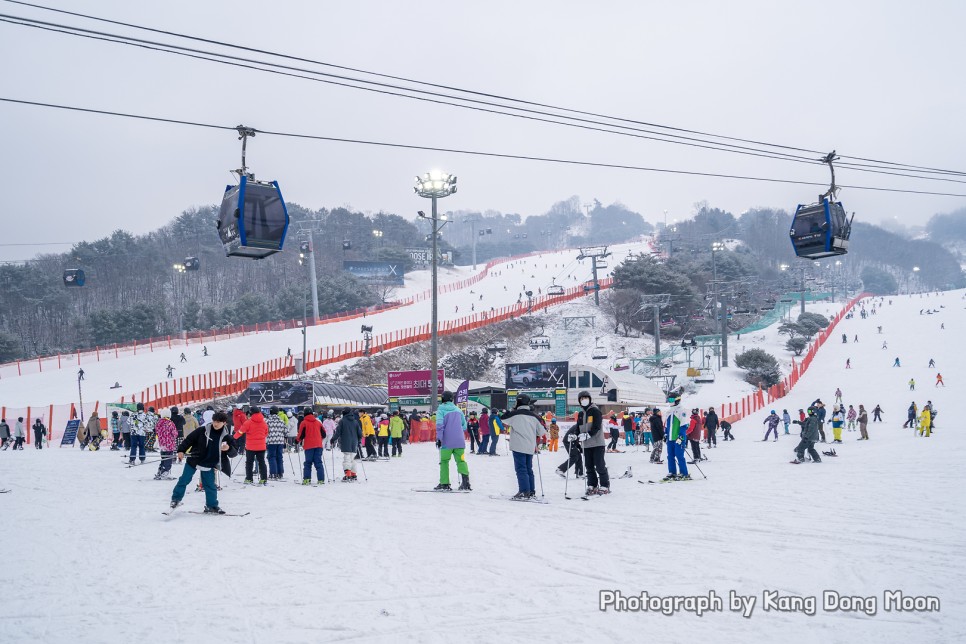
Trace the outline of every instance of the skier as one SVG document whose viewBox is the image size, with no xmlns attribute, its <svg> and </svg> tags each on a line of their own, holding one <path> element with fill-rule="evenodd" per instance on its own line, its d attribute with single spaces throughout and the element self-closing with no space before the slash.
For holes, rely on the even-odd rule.
<svg viewBox="0 0 966 644">
<path fill-rule="evenodd" d="M 842 397 L 843 396 L 840 388 L 837 388 L 835 392 L 835 397 L 833 403 L 834 404 L 840 404 L 843 402 Z"/>
<path fill-rule="evenodd" d="M 207 347 L 203 347 L 203 357 L 208 357 L 208 352 Z"/>
<path fill-rule="evenodd" d="M 855 427 L 857 418 L 857 413 L 853 406 L 854 405 L 849 405 L 848 411 L 846 415 L 847 427 L 847 431 L 855 431 Z"/>
<path fill-rule="evenodd" d="M 859 341 L 858 338 L 858 336 L 859 335 L 855 334 L 853 342 L 856 343 Z"/>
<path fill-rule="evenodd" d="M 620 435 L 620 427 L 614 414 L 611 414 L 608 421 L 608 430 L 610 439 L 606 451 L 609 453 L 618 453 L 617 445 Z"/>
<path fill-rule="evenodd" d="M 84 377 L 85 373 L 82 367 L 78 371 L 78 380 L 81 381 L 85 379 Z"/>
<path fill-rule="evenodd" d="M 687 430 L 687 437 L 690 443 L 692 451 L 692 455 L 695 462 L 702 460 L 707 460 L 707 458 L 702 458 L 700 451 L 700 442 L 702 430 L 702 422 L 699 414 L 699 410 L 696 408 L 692 410 Z"/>
<path fill-rule="evenodd" d="M 724 441 L 731 441 L 735 440 L 733 435 L 731 433 L 732 424 L 726 420 L 722 420 L 720 424 L 721 427 L 724 432 Z"/>
<path fill-rule="evenodd" d="M 911 378 L 908 383 L 909 385 L 909 389 L 910 391 L 915 390 L 915 379 Z"/>
<path fill-rule="evenodd" d="M 13 448 L 15 450 L 23 450 L 23 446 L 25 437 L 24 421 L 23 417 L 19 417 L 15 423 L 13 436 L 15 440 Z"/>
<path fill-rule="evenodd" d="M 635 444 L 635 439 L 634 418 L 629 413 L 625 411 L 622 416 L 621 422 L 624 434 L 625 442 L 625 447 L 631 445 Z"/>
<path fill-rule="evenodd" d="M 284 475 L 284 461 L 283 456 L 285 445 L 285 436 L 287 429 L 287 417 L 283 418 L 281 410 L 273 405 L 266 420 L 268 431 L 266 439 L 266 445 L 269 475 L 269 479 L 276 480 L 282 480 Z"/>
<path fill-rule="evenodd" d="M 873 410 L 873 421 L 881 422 L 881 414 L 883 411 L 878 403 Z M 861 404 L 860 407 L 861 409 Z"/>
<path fill-rule="evenodd" d="M 945 387 L 941 373 L 937 373 L 935 386 L 937 387 L 941 385 Z"/>
<path fill-rule="evenodd" d="M 886 340 L 885 342 L 884 340 L 881 348 L 884 350 L 886 350 L 888 347 Z"/>
<path fill-rule="evenodd" d="M 467 424 L 465 416 L 453 403 L 453 393 L 445 390 L 441 397 L 442 404 L 438 408 L 436 414 L 436 445 L 439 450 L 440 462 L 440 482 L 434 489 L 438 491 L 451 491 L 450 481 L 449 462 L 452 457 L 455 461 L 457 470 L 461 478 L 459 489 L 471 491 L 468 466 L 465 460 L 465 440 L 464 433 Z M 529 400 L 525 395 L 520 397 Z"/>
<path fill-rule="evenodd" d="M 478 450 L 480 443 L 479 433 L 480 423 L 475 411 L 470 413 L 467 422 L 467 431 L 470 441 L 470 445 L 469 449 L 470 453 L 474 453 Z"/>
<path fill-rule="evenodd" d="M 791 422 L 791 418 L 789 414 L 787 409 L 783 409 L 782 420 L 784 427 L 784 434 L 789 436 L 790 432 L 789 429 Z"/>
<path fill-rule="evenodd" d="M 581 443 L 578 439 L 580 431 L 578 425 L 573 425 L 566 433 L 564 437 L 564 445 L 568 455 L 568 459 L 563 462 L 555 471 L 560 476 L 566 478 L 568 469 L 573 466 L 575 470 L 575 476 L 579 478 L 583 476 L 583 456 Z"/>
<path fill-rule="evenodd" d="M 896 357 L 893 365 L 891 366 L 896 367 L 901 367 L 899 357 Z"/>
<path fill-rule="evenodd" d="M 868 416 L 867 412 L 862 404 L 860 404 L 858 416 L 859 428 L 861 436 L 858 440 L 868 440 L 869 438 L 867 430 Z"/>
<path fill-rule="evenodd" d="M 362 429 L 359 418 L 347 407 L 342 410 L 342 414 L 332 438 L 332 444 L 338 444 L 343 454 L 343 466 L 344 474 L 343 481 L 353 481 L 358 478 L 353 470 L 353 461 L 358 450 L 362 436 Z"/>
<path fill-rule="evenodd" d="M 0 420 L 0 450 L 4 450 L 8 449 L 8 445 L 10 440 L 11 434 L 9 426 L 4 418 Z"/>
<path fill-rule="evenodd" d="M 162 414 L 157 423 L 155 429 L 157 439 L 161 449 L 161 459 L 158 470 L 153 480 L 167 480 L 171 478 L 170 472 L 173 464 L 174 456 L 178 446 L 178 437 L 177 426 L 168 418 Z"/>
<path fill-rule="evenodd" d="M 260 409 L 252 407 L 250 418 L 240 427 L 236 427 L 232 438 L 238 440 L 242 435 L 246 436 L 245 447 L 246 461 L 245 470 L 246 476 L 244 484 L 253 484 L 254 465 L 257 459 L 260 485 L 267 485 L 267 468 L 265 456 L 267 448 L 266 441 L 269 430 L 265 418 Z"/>
<path fill-rule="evenodd" d="M 935 360 L 931 358 L 929 361 L 928 366 L 928 368 L 934 368 L 935 366 Z"/>
<path fill-rule="evenodd" d="M 496 456 L 496 446 L 501 434 L 504 433 L 505 429 L 501 419 L 497 414 L 495 409 L 494 412 L 489 418 L 490 432 L 490 442 L 488 456 Z"/>
<path fill-rule="evenodd" d="M 913 401 L 907 410 L 907 421 L 904 423 L 903 428 L 915 428 L 915 426 L 918 410 L 916 405 L 914 401 Z"/>
<path fill-rule="evenodd" d="M 218 412 L 213 415 L 211 423 L 195 429 L 178 445 L 177 457 L 179 462 L 184 461 L 186 453 L 190 452 L 183 471 L 172 493 L 171 508 L 173 509 L 180 505 L 187 489 L 196 471 L 200 471 L 201 480 L 205 494 L 205 503 L 204 514 L 225 514 L 218 502 L 214 471 L 218 466 L 222 455 L 233 457 L 234 442 L 229 433 L 226 425 L 229 417 L 223 412 Z"/>
<path fill-rule="evenodd" d="M 533 462 L 534 454 L 539 454 L 538 439 L 546 434 L 543 419 L 532 410 L 530 398 L 525 393 L 517 397 L 515 409 L 502 416 L 505 424 L 511 427 L 510 438 L 510 449 L 513 456 L 514 464 L 518 485 L 518 493 L 511 498 L 522 500 L 535 497 L 535 483 L 533 471 Z M 466 489 L 470 489 L 467 478 L 466 483 Z"/>
<path fill-rule="evenodd" d="M 166 368 L 167 374 L 167 378 L 172 378 L 173 376 L 173 372 L 174 368 L 169 364 Z"/>
<path fill-rule="evenodd" d="M 707 431 L 707 436 L 709 448 L 717 446 L 716 436 L 716 432 L 719 422 L 717 415 L 715 411 L 714 407 L 709 408 L 704 420 L 704 426 Z"/>
<path fill-rule="evenodd" d="M 312 466 L 314 466 L 318 485 L 323 485 L 325 481 L 324 460 L 323 462 L 324 442 L 327 434 L 323 424 L 318 421 L 311 408 L 306 407 L 304 411 L 304 416 L 298 428 L 297 441 L 303 445 L 304 453 L 304 460 L 302 485 L 311 485 Z"/>
<path fill-rule="evenodd" d="M 186 356 L 184 352 L 183 351 L 180 355 L 180 362 L 183 363 L 187 362 L 187 360 Z"/>
<path fill-rule="evenodd" d="M 802 426 L 801 440 L 796 449 L 797 459 L 791 462 L 797 464 L 805 462 L 804 457 L 805 451 L 808 451 L 813 463 L 821 463 L 821 459 L 814 446 L 819 436 L 819 429 L 821 422 L 818 417 L 816 408 L 810 406 L 807 413 L 807 417 L 805 421 L 797 420 L 793 422 Z"/>
<path fill-rule="evenodd" d="M 667 461 L 669 474 L 662 480 L 666 481 L 683 480 L 690 480 L 686 465 L 685 448 L 687 437 L 681 421 L 684 416 L 683 410 L 680 414 L 670 413 L 665 425 L 665 432 L 668 450 Z"/>
<path fill-rule="evenodd" d="M 32 428 L 34 432 L 35 444 L 35 449 L 42 449 L 45 435 L 46 437 L 46 428 L 39 417 L 36 418 Z"/>
<path fill-rule="evenodd" d="M 919 419 L 919 436 L 931 437 L 931 410 L 927 404 L 923 409 Z"/>
<path fill-rule="evenodd" d="M 842 436 L 842 428 L 845 416 L 842 409 L 838 404 L 833 407 L 833 412 L 831 417 L 831 421 L 833 430 L 833 443 L 842 443 L 841 434 Z"/>
<path fill-rule="evenodd" d="M 846 369 L 850 369 L 851 367 L 851 362 L 850 358 L 847 358 L 847 360 L 845 366 Z"/>
<path fill-rule="evenodd" d="M 398 410 L 394 410 L 390 419 L 389 424 L 390 437 L 392 446 L 392 457 L 402 457 L 402 438 L 404 430 L 404 420 L 400 415 Z M 478 420 L 477 425 L 479 424 Z"/>
<path fill-rule="evenodd" d="M 763 442 L 768 440 L 768 436 L 774 431 L 774 437 L 773 442 L 778 440 L 778 434 L 777 430 L 780 419 L 775 410 L 771 410 L 769 415 L 763 420 L 763 424 L 768 423 L 765 437 L 763 438 Z"/>
<path fill-rule="evenodd" d="M 330 451 L 332 448 L 333 437 L 338 424 L 335 418 L 334 410 L 330 410 L 326 417 L 322 422 L 323 428 L 329 438 L 328 443 Z M 298 430 L 298 424 L 296 427 L 296 435 Z"/>
<path fill-rule="evenodd" d="M 581 408 L 577 414 L 577 424 L 580 432 L 578 439 L 582 444 L 584 455 L 587 478 L 587 495 L 602 495 L 610 493 L 609 476 L 605 462 L 605 437 L 602 425 L 603 421 L 601 412 L 598 406 L 594 404 L 588 391 L 581 391 L 578 395 L 578 402 Z"/>
<path fill-rule="evenodd" d="M 384 458 L 389 458 L 389 451 L 388 447 L 389 439 L 389 419 L 385 414 L 381 414 L 378 421 L 377 430 L 378 456 Z"/>
<path fill-rule="evenodd" d="M 843 333 L 841 337 L 842 337 L 842 343 L 846 343 L 848 342 L 846 333 Z"/>
<path fill-rule="evenodd" d="M 363 411 L 359 415 L 359 419 L 364 443 L 366 450 L 366 458 L 374 460 L 376 457 L 375 442 L 375 430 L 371 418 L 367 412 Z M 361 445 L 358 453 L 361 453 Z"/>
</svg>

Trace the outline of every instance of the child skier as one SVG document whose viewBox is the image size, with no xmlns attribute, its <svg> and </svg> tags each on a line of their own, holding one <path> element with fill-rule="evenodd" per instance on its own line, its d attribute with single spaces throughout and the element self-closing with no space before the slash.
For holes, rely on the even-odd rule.
<svg viewBox="0 0 966 644">
<path fill-rule="evenodd" d="M 518 485 L 518 493 L 511 498 L 523 500 L 535 497 L 535 483 L 533 471 L 533 462 L 534 454 L 539 454 L 538 441 L 539 437 L 545 435 L 544 422 L 531 408 L 529 395 L 523 394 L 517 397 L 516 405 L 514 410 L 503 415 L 504 424 L 511 427 L 510 436 L 510 448 L 513 458 Z"/>
<path fill-rule="evenodd" d="M 782 420 L 784 427 L 784 434 L 789 436 L 790 432 L 789 429 L 791 422 L 791 418 L 789 414 L 787 409 L 783 409 Z"/>
<path fill-rule="evenodd" d="M 847 431 L 855 431 L 855 427 L 857 418 L 857 413 L 853 406 L 854 405 L 849 405 L 849 409 L 846 415 L 847 426 Z"/>
<path fill-rule="evenodd" d="M 39 417 L 36 418 L 32 428 L 34 432 L 35 446 L 36 449 L 42 449 L 45 435 L 46 437 L 46 428 Z"/>
<path fill-rule="evenodd" d="M 218 502 L 214 471 L 219 465 L 222 455 L 233 456 L 234 448 L 234 441 L 231 437 L 226 426 L 228 418 L 222 411 L 213 414 L 211 423 L 195 429 L 178 446 L 177 461 L 182 462 L 188 454 L 183 472 L 172 493 L 171 508 L 173 509 L 180 505 L 187 489 L 196 471 L 200 471 L 206 500 L 204 514 L 225 514 Z"/>
<path fill-rule="evenodd" d="M 575 476 L 579 478 L 583 476 L 583 452 L 581 444 L 578 438 L 580 432 L 578 426 L 574 425 L 565 433 L 564 442 L 565 449 L 568 454 L 568 458 L 555 470 L 558 475 L 566 478 L 568 469 L 573 466 L 575 470 Z"/>
<path fill-rule="evenodd" d="M 608 429 L 610 440 L 606 451 L 610 453 L 617 453 L 617 445 L 620 434 L 620 424 L 617 422 L 616 415 L 612 414 L 610 415 L 608 423 Z"/>
<path fill-rule="evenodd" d="M 559 445 L 559 427 L 555 418 L 550 423 L 548 431 L 550 440 L 548 446 L 548 451 L 557 453 Z"/>
<path fill-rule="evenodd" d="M 835 405 L 833 408 L 833 412 L 831 418 L 831 422 L 833 430 L 833 443 L 842 443 L 842 429 L 845 419 L 845 415 L 840 405 Z"/>
<path fill-rule="evenodd" d="M 771 410 L 769 415 L 763 420 L 763 424 L 767 422 L 768 426 L 763 441 L 767 441 L 770 434 L 774 431 L 774 437 L 773 442 L 777 441 L 778 435 L 777 429 L 780 419 L 775 410 Z"/>
<path fill-rule="evenodd" d="M 110 449 L 112 451 L 118 451 L 121 440 L 120 435 L 121 437 L 120 419 L 118 411 L 113 411 L 110 418 L 109 425 L 112 436 L 112 443 Z"/>
<path fill-rule="evenodd" d="M 434 489 L 438 491 L 450 491 L 449 462 L 451 458 L 455 460 L 458 472 L 461 478 L 460 490 L 471 490 L 468 466 L 465 460 L 465 440 L 464 433 L 467 424 L 465 416 L 453 403 L 453 392 L 445 391 L 441 398 L 442 403 L 436 411 L 436 422 L 437 436 L 436 445 L 440 452 L 440 482 Z M 525 395 L 521 397 L 529 401 Z"/>
</svg>

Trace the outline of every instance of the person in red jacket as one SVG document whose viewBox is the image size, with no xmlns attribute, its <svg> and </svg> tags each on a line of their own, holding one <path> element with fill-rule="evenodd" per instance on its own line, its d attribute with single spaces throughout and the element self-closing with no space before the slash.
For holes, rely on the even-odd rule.
<svg viewBox="0 0 966 644">
<path fill-rule="evenodd" d="M 694 461 L 703 460 L 700 451 L 700 442 L 702 430 L 702 425 L 699 413 L 697 409 L 693 409 L 691 414 L 687 432 L 687 437 L 690 443 Z"/>
<path fill-rule="evenodd" d="M 248 419 L 250 415 L 250 409 L 247 407 L 243 408 L 235 408 L 232 413 L 232 427 L 236 430 L 240 429 Z M 236 442 L 238 454 L 244 454 L 245 450 L 245 441 L 241 440 Z"/>
<path fill-rule="evenodd" d="M 236 428 L 233 438 L 237 440 L 242 435 L 246 436 L 246 475 L 245 484 L 253 484 L 253 463 L 257 458 L 260 485 L 267 485 L 266 440 L 268 433 L 268 427 L 262 412 L 254 407 L 250 417 L 240 428 Z"/>
<path fill-rule="evenodd" d="M 321 423 L 317 419 L 311 409 L 306 408 L 304 412 L 304 418 L 300 424 L 297 440 L 303 446 L 305 459 L 302 485 L 310 485 L 312 466 L 315 466 L 318 485 L 325 484 L 325 475 L 323 459 L 324 441 L 327 434 Z"/>
</svg>

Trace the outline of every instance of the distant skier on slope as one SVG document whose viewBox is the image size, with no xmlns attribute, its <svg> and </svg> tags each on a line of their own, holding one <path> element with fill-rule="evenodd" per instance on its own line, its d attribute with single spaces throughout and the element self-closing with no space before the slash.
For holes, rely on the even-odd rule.
<svg viewBox="0 0 966 644">
<path fill-rule="evenodd" d="M 882 422 L 881 415 L 883 411 L 878 403 L 873 410 L 873 422 Z"/>
</svg>

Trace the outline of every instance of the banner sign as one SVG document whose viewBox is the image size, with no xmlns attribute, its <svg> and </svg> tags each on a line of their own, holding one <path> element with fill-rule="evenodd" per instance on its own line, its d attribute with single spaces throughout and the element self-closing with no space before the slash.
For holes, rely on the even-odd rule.
<svg viewBox="0 0 966 644">
<path fill-rule="evenodd" d="M 68 421 L 62 438 L 61 445 L 73 445 L 75 441 L 80 424 L 80 419 L 74 419 Z"/>
<path fill-rule="evenodd" d="M 387 284 L 404 285 L 404 267 L 398 264 L 390 262 L 343 260 L 343 270 L 360 279 Z"/>
<path fill-rule="evenodd" d="M 468 397 L 469 381 L 465 379 L 458 387 L 456 391 L 455 398 L 455 403 L 457 406 L 461 405 L 465 405 L 468 401 Z"/>
<path fill-rule="evenodd" d="M 431 262 L 432 252 L 430 248 L 407 248 L 405 251 L 409 256 L 414 265 L 427 265 Z"/>
<path fill-rule="evenodd" d="M 505 384 L 507 389 L 526 390 L 545 389 L 566 388 L 568 384 L 568 362 L 550 362 L 548 363 L 515 363 L 506 365 L 506 380 Z"/>
<path fill-rule="evenodd" d="M 274 405 L 303 407 L 312 405 L 314 401 L 314 388 L 312 382 L 296 381 L 270 381 L 268 382 L 254 382 L 250 383 L 245 393 L 248 399 L 248 404 L 260 407 L 270 407 Z"/>
<path fill-rule="evenodd" d="M 392 371 L 387 373 L 388 396 L 431 396 L 431 370 L 426 370 L 400 371 Z M 438 394 L 442 394 L 444 390 L 444 369 L 438 369 Z"/>
</svg>

